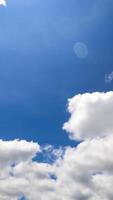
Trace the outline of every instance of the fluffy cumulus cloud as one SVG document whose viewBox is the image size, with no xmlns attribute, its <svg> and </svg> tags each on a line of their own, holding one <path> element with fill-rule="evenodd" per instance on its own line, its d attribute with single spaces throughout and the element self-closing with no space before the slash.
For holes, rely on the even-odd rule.
<svg viewBox="0 0 113 200">
<path fill-rule="evenodd" d="M 79 140 L 83 140 L 89 138 L 91 139 L 97 137 L 102 137 L 104 136 L 113 134 L 113 92 L 109 92 L 105 93 L 93 92 L 95 93 L 91 93 L 79 94 L 68 100 L 68 110 L 71 115 L 69 121 L 64 124 L 63 129 L 70 133 L 70 138 Z"/>
<path fill-rule="evenodd" d="M 83 141 L 76 147 L 70 147 L 70 146 L 57 149 L 50 145 L 43 147 L 36 143 L 18 140 L 10 141 L 0 141 L 0 200 L 19 200 L 23 197 L 27 200 L 92 200 L 113 200 L 113 194 L 112 190 L 113 180 L 113 148 L 112 119 L 112 105 L 113 95 L 112 91 L 107 93 L 97 93 L 77 95 L 69 101 L 69 110 L 72 116 L 64 127 L 69 133 L 73 139 L 80 139 Z M 55 158 L 50 162 L 40 161 L 37 154 L 43 154 L 47 156 L 47 160 L 51 161 L 51 158 Z M 110 120 L 107 123 L 106 120 Z"/>
<path fill-rule="evenodd" d="M 113 151 L 112 145 L 113 147 L 113 137 L 106 137 L 106 138 L 87 140 L 83 142 L 76 148 L 68 148 L 65 153 L 64 159 L 60 162 L 60 166 L 57 170 L 58 177 L 57 188 L 57 194 L 59 194 L 59 200 L 62 195 L 62 199 L 69 200 L 83 200 L 87 199 L 92 200 L 98 200 L 102 199 L 107 200 L 111 200 L 113 197 L 112 188 L 111 186 L 113 182 L 113 161 L 112 157 Z"/>
<path fill-rule="evenodd" d="M 0 5 L 6 6 L 6 0 L 0 0 Z"/>
</svg>

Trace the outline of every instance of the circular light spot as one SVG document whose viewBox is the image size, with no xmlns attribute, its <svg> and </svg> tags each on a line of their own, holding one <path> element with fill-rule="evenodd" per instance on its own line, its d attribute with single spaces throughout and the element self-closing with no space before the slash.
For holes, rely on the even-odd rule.
<svg viewBox="0 0 113 200">
<path fill-rule="evenodd" d="M 74 47 L 74 51 L 77 57 L 82 58 L 86 58 L 88 55 L 88 50 L 87 46 L 83 43 L 82 42 L 79 42 L 75 43 Z"/>
</svg>

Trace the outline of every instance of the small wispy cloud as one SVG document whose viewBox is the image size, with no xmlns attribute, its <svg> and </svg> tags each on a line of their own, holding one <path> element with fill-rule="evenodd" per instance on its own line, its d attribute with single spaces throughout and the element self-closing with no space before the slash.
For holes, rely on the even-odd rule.
<svg viewBox="0 0 113 200">
<path fill-rule="evenodd" d="M 0 6 L 3 5 L 1 6 L 6 6 L 6 0 L 0 0 Z"/>
<path fill-rule="evenodd" d="M 107 74 L 105 74 L 105 82 L 107 83 L 111 83 L 113 80 L 113 70 L 111 73 Z"/>
</svg>

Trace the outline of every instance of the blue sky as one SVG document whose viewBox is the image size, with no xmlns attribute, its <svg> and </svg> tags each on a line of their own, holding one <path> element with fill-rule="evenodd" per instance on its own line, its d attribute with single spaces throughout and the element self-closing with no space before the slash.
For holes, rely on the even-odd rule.
<svg viewBox="0 0 113 200">
<path fill-rule="evenodd" d="M 95 0 L 97 1 L 88 0 L 84 1 L 80 0 L 62 1 L 58 0 L 53 2 L 52 0 L 41 1 L 39 0 L 25 1 L 21 0 L 17 1 L 13 0 L 9 0 L 6 7 L 0 7 L 0 109 L 1 113 L 0 118 L 0 138 L 5 139 L 13 139 L 18 138 L 36 141 L 40 141 L 40 144 L 47 144 L 64 145 L 73 144 L 73 142 L 69 140 L 67 134 L 62 130 L 62 126 L 69 116 L 66 110 L 67 99 L 79 93 L 82 93 L 96 91 L 103 91 L 112 90 L 113 83 L 105 83 L 105 74 L 112 72 L 113 64 L 113 58 L 112 54 L 113 50 L 113 39 L 112 35 L 113 31 L 113 23 L 112 25 L 113 14 L 112 10 L 113 4 L 111 0 L 107 1 Z M 73 49 L 75 43 L 82 42 L 88 47 L 88 55 L 86 58 L 82 59 L 76 56 Z"/>
<path fill-rule="evenodd" d="M 113 0 L 54 0 L 0 0 L 0 200 L 38 200 L 58 200 L 109 200 L 113 199 L 113 193 L 112 189 L 113 181 Z"/>
</svg>

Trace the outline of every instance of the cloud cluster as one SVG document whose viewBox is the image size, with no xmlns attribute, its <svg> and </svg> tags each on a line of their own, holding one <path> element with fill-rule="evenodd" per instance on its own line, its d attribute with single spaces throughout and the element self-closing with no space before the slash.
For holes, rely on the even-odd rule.
<svg viewBox="0 0 113 200">
<path fill-rule="evenodd" d="M 1 5 L 6 6 L 6 0 L 0 0 L 0 7 Z"/>
<path fill-rule="evenodd" d="M 59 157 L 57 161 L 53 164 L 41 163 L 37 161 L 33 161 L 30 155 L 34 156 L 36 145 L 35 143 L 33 148 L 30 143 L 26 142 L 27 146 L 24 148 L 25 152 L 20 149 L 19 153 L 12 141 L 12 148 L 15 152 L 15 156 L 17 153 L 17 160 L 14 155 L 12 157 L 13 152 L 10 151 L 9 159 L 8 163 L 6 159 L 7 156 L 3 156 L 4 160 L 4 164 L 3 173 L 1 170 L 0 179 L 0 200 L 18 200 L 23 196 L 28 200 L 37 200 L 37 196 L 39 200 L 76 200 L 74 199 L 81 200 L 87 199 L 92 200 L 98 200 L 102 199 L 107 200 L 111 200 L 113 197 L 112 193 L 113 175 L 113 147 L 113 136 L 108 137 L 99 139 L 87 140 L 83 142 L 76 148 L 67 147 L 63 158 Z M 2 155 L 8 153 L 8 149 L 6 150 L 5 148 L 9 143 L 1 141 L 1 144 L 4 143 L 2 150 Z M 21 146 L 21 140 L 17 143 Z M 0 157 L 1 164 L 2 162 Z"/>
<path fill-rule="evenodd" d="M 73 139 L 79 139 L 84 140 L 76 147 L 68 147 L 56 149 L 50 145 L 42 147 L 36 143 L 16 140 L 12 141 L 0 141 L 0 200 L 19 200 L 23 197 L 27 200 L 76 200 L 112 200 L 113 198 L 112 186 L 113 182 L 113 143 L 112 124 L 113 114 L 112 110 L 113 98 L 113 92 L 103 93 L 99 93 L 95 93 L 78 95 L 69 100 L 69 107 L 68 109 L 72 116 L 64 127 L 70 134 Z M 48 158 L 55 157 L 54 162 L 43 162 L 38 159 L 38 154 L 45 154 Z"/>
</svg>

